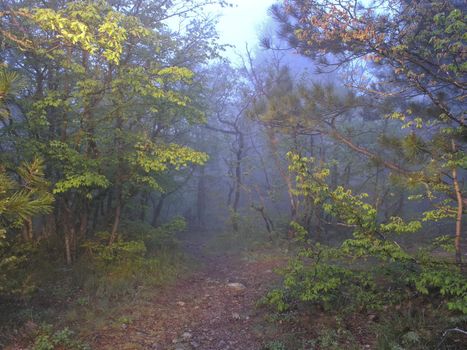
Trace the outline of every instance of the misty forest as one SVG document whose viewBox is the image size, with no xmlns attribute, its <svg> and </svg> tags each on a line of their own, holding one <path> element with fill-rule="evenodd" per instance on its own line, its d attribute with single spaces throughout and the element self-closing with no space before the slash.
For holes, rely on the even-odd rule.
<svg viewBox="0 0 467 350">
<path fill-rule="evenodd" d="M 467 49 L 467 4 L 461 0 L 272 0 L 257 31 L 257 43 L 238 48 L 221 40 L 216 12 L 235 8 L 235 1 L 203 0 L 0 0 L 0 349 L 64 350 L 110 349 L 194 350 L 467 349 L 467 129 L 466 125 Z"/>
</svg>

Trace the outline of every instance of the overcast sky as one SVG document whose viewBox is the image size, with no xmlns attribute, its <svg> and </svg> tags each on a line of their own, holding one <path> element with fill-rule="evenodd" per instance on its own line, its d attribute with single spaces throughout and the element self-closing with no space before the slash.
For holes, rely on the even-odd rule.
<svg viewBox="0 0 467 350">
<path fill-rule="evenodd" d="M 245 51 L 245 42 L 251 49 L 258 45 L 259 38 L 258 31 L 268 19 L 268 9 L 277 0 L 230 0 L 229 2 L 235 5 L 233 8 L 225 8 L 217 12 L 222 16 L 219 18 L 218 31 L 221 38 L 221 42 L 231 44 L 236 46 L 235 51 L 242 53 Z M 228 57 L 235 61 L 235 53 L 229 50 Z"/>
</svg>

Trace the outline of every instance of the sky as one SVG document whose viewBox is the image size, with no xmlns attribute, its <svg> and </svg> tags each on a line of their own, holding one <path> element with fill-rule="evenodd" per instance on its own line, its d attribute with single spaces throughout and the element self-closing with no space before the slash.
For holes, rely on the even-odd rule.
<svg viewBox="0 0 467 350">
<path fill-rule="evenodd" d="M 217 12 L 221 15 L 219 19 L 218 29 L 221 43 L 228 43 L 236 46 L 236 48 L 228 50 L 227 55 L 229 59 L 236 61 L 236 52 L 242 53 L 245 52 L 245 43 L 248 43 L 249 48 L 253 48 L 257 46 L 259 39 L 258 31 L 268 18 L 268 10 L 271 5 L 277 1 L 273 0 L 230 0 L 229 2 L 233 4 L 234 8 L 224 8 Z"/>
</svg>

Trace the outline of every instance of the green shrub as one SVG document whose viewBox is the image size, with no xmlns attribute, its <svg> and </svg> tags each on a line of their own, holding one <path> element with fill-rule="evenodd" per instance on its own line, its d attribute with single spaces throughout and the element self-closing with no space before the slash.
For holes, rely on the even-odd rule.
<svg viewBox="0 0 467 350">
<path fill-rule="evenodd" d="M 419 305 L 414 305 L 388 314 L 372 327 L 376 335 L 376 348 L 383 350 L 406 349 L 414 350 L 433 349 L 442 349 L 459 350 L 465 348 L 465 336 L 459 333 L 448 333 L 443 336 L 444 330 L 450 328 L 461 327 L 465 328 L 467 325 L 467 319 L 465 316 L 452 318 L 447 314 L 435 309 L 425 309 Z"/>
<path fill-rule="evenodd" d="M 181 217 L 176 217 L 171 221 L 156 228 L 146 223 L 142 222 L 127 221 L 121 224 L 121 231 L 124 232 L 123 237 L 127 240 L 135 240 L 144 242 L 145 245 L 149 253 L 156 253 L 161 250 L 176 249 L 178 245 L 178 242 L 175 236 L 177 233 L 182 232 L 186 229 L 186 221 Z"/>
<path fill-rule="evenodd" d="M 0 238 L 0 296 L 7 297 L 28 297 L 36 288 L 36 287 L 32 280 L 32 275 L 30 267 L 31 263 L 30 256 L 35 253 L 35 247 L 30 243 L 23 242 L 19 239 L 15 240 L 11 240 L 8 242 Z"/>
<path fill-rule="evenodd" d="M 109 232 L 101 232 L 97 234 L 94 240 L 88 241 L 83 244 L 86 253 L 74 269 L 75 283 L 94 296 L 109 299 L 114 299 L 129 296 L 133 296 L 145 285 L 154 285 L 163 283 L 173 277 L 181 267 L 184 258 L 178 250 L 178 244 L 175 238 L 175 234 L 185 229 L 186 225 L 183 219 L 177 218 L 171 222 L 156 228 L 146 224 L 126 222 L 122 227 L 123 234 L 119 234 L 119 239 L 112 244 L 108 244 Z"/>
<path fill-rule="evenodd" d="M 266 300 L 281 312 L 286 310 L 293 304 L 297 302 L 305 302 L 309 304 L 319 306 L 326 310 L 333 310 L 341 312 L 347 311 L 349 312 L 372 309 L 381 309 L 386 296 L 378 295 L 376 283 L 368 272 L 353 270 L 335 262 L 341 255 L 339 250 L 318 244 L 314 244 L 300 250 L 296 258 L 291 259 L 287 267 L 282 271 L 284 279 L 282 288 L 271 291 L 267 296 Z"/>
<path fill-rule="evenodd" d="M 264 350 L 285 350 L 287 349 L 285 345 L 280 341 L 272 341 L 265 345 L 263 349 Z"/>
<path fill-rule="evenodd" d="M 296 194 L 320 208 L 335 221 L 348 228 L 351 236 L 344 237 L 337 246 L 322 245 L 311 240 L 307 231 L 295 221 L 291 223 L 301 247 L 283 271 L 284 280 L 281 287 L 270 292 L 265 299 L 281 313 L 295 306 L 323 309 L 334 315 L 373 311 L 384 325 L 378 331 L 378 349 L 418 349 L 435 348 L 444 329 L 448 327 L 448 316 L 467 315 L 467 281 L 458 264 L 444 254 L 435 254 L 434 251 L 447 247 L 452 249 L 452 240 L 440 236 L 430 245 L 410 249 L 402 247 L 399 238 L 421 230 L 424 219 L 409 221 L 394 216 L 382 223 L 377 208 L 367 202 L 365 194 L 354 194 L 349 190 L 339 186 L 332 188 L 325 182 L 330 170 L 313 165 L 313 160 L 290 153 L 290 169 L 296 176 Z M 331 340 L 335 338 L 330 332 L 317 346 L 321 348 L 339 348 L 342 344 Z M 417 303 L 409 315 L 398 311 L 406 308 L 411 309 L 412 303 Z M 465 323 L 457 323 L 452 326 L 465 329 Z M 447 348 L 458 349 L 454 346 Z"/>
<path fill-rule="evenodd" d="M 313 166 L 313 160 L 290 152 L 290 169 L 296 176 L 296 194 L 304 197 L 323 208 L 325 212 L 352 230 L 352 237 L 344 240 L 340 246 L 335 248 L 315 243 L 308 239 L 308 232 L 295 221 L 291 224 L 297 235 L 297 239 L 303 247 L 285 270 L 283 288 L 281 292 L 274 292 L 269 295 L 269 301 L 280 310 L 287 309 L 288 300 L 295 302 L 306 302 L 337 311 L 378 310 L 417 296 L 424 298 L 425 303 L 444 305 L 451 311 L 467 314 L 467 279 L 461 272 L 459 266 L 452 264 L 449 259 L 436 257 L 430 250 L 440 246 L 440 239 L 434 242 L 433 248 L 427 247 L 420 249 L 415 253 L 401 247 L 395 239 L 396 236 L 413 233 L 421 229 L 421 221 L 405 221 L 401 218 L 392 217 L 384 223 L 379 222 L 377 209 L 365 201 L 366 194 L 353 195 L 352 191 L 339 186 L 333 189 L 324 181 L 330 173 L 328 169 Z"/>
<path fill-rule="evenodd" d="M 307 350 L 324 349 L 328 350 L 355 349 L 362 349 L 356 341 L 354 336 L 348 330 L 343 327 L 338 323 L 335 329 L 328 328 L 321 331 L 319 335 L 306 349 Z"/>
<path fill-rule="evenodd" d="M 90 350 L 90 347 L 88 345 L 74 339 L 74 332 L 66 328 L 60 330 L 54 331 L 50 325 L 43 325 L 40 329 L 34 341 L 33 350 L 53 350 L 57 349 L 78 350 Z"/>
</svg>

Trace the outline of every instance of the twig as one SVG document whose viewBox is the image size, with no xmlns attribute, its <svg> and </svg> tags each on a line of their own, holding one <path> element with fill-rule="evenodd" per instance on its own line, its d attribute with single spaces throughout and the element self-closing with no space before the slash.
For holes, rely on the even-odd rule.
<svg viewBox="0 0 467 350">
<path fill-rule="evenodd" d="M 461 329 L 457 327 L 456 328 L 448 329 L 443 332 L 442 338 L 437 347 L 437 349 L 440 349 L 442 344 L 443 344 L 446 339 L 448 334 L 452 332 L 457 332 L 462 334 L 467 335 L 467 331 Z"/>
</svg>

